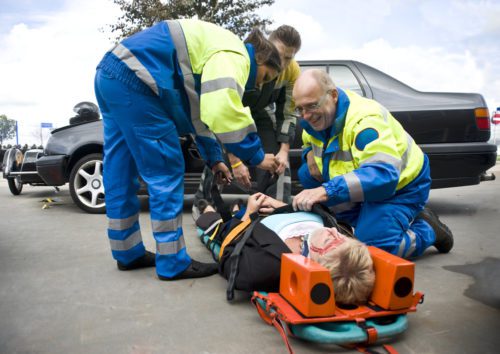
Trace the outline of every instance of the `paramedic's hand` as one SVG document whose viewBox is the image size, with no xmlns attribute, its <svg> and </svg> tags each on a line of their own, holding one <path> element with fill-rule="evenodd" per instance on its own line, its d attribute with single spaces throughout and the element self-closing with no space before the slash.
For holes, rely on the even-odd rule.
<svg viewBox="0 0 500 354">
<path fill-rule="evenodd" d="M 275 173 L 279 166 L 278 162 L 276 160 L 275 156 L 272 154 L 265 154 L 265 158 L 264 159 L 257 167 L 261 169 L 269 171 L 273 174 Z"/>
<path fill-rule="evenodd" d="M 312 150 L 308 152 L 306 157 L 307 161 L 307 165 L 309 170 L 310 175 L 319 182 L 323 182 L 322 177 L 322 175 L 314 159 L 314 155 Z"/>
<path fill-rule="evenodd" d="M 229 169 L 224 162 L 217 162 L 212 168 L 212 173 L 213 171 L 215 178 L 216 176 L 216 182 L 217 184 L 228 185 L 232 182 L 232 177 L 231 173 Z"/>
<path fill-rule="evenodd" d="M 280 149 L 280 150 L 276 155 L 275 157 L 278 164 L 278 169 L 277 167 L 276 173 L 279 175 L 283 174 L 288 164 L 289 144 L 282 143 Z"/>
<path fill-rule="evenodd" d="M 295 211 L 299 210 L 306 211 L 310 211 L 315 203 L 326 202 L 328 198 L 325 188 L 322 186 L 312 189 L 308 189 L 304 190 L 297 195 L 293 199 L 293 208 Z"/>
<path fill-rule="evenodd" d="M 250 182 L 251 177 L 248 169 L 246 165 L 237 157 L 233 154 L 229 152 L 227 156 L 232 169 L 233 174 L 239 184 L 247 188 L 251 189 L 251 180 Z"/>
</svg>

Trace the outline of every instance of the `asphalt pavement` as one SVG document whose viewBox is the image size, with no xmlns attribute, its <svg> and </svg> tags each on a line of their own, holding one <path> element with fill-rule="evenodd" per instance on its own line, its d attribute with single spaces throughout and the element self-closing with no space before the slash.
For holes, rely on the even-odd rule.
<svg viewBox="0 0 500 354">
<path fill-rule="evenodd" d="M 203 279 L 168 282 L 158 281 L 154 268 L 125 272 L 118 271 L 112 259 L 106 234 L 106 219 L 104 215 L 92 215 L 84 213 L 72 203 L 67 186 L 57 194 L 53 188 L 24 186 L 21 196 L 11 196 L 5 180 L 0 179 L 0 353 L 131 353 L 135 354 L 164 353 L 288 353 L 277 331 L 262 321 L 244 293 L 238 293 L 235 303 L 225 301 L 226 280 L 217 275 Z M 430 248 L 416 263 L 415 289 L 425 293 L 425 300 L 416 313 L 409 314 L 409 329 L 388 342 L 401 353 L 500 353 L 500 165 L 493 169 L 498 179 L 480 185 L 431 191 L 430 206 L 455 233 L 455 246 L 449 254 L 443 255 Z M 186 242 L 190 255 L 197 260 L 210 261 L 212 257 L 197 238 L 190 212 L 192 198 L 186 197 L 183 219 Z M 355 353 L 334 345 L 318 345 L 298 340 L 290 340 L 296 353 Z M 142 209 L 140 220 L 144 241 L 148 250 L 154 250 L 146 197 L 141 197 Z M 54 203 L 41 202 L 47 198 L 56 198 Z"/>
</svg>

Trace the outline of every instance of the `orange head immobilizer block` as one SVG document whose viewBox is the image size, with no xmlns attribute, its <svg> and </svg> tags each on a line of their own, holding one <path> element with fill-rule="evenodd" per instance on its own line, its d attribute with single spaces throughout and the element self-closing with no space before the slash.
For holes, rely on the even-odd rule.
<svg viewBox="0 0 500 354">
<path fill-rule="evenodd" d="M 369 300 L 386 310 L 395 310 L 407 308 L 411 306 L 413 299 L 413 291 L 415 267 L 414 263 L 393 255 L 373 246 L 368 246 L 373 261 L 375 274 L 375 282 L 373 291 Z"/>
<path fill-rule="evenodd" d="M 335 304 L 333 286 L 332 280 L 329 272 L 326 268 L 311 260 L 301 255 L 287 254 L 283 254 L 281 260 L 280 290 L 280 294 L 305 317 L 323 317 L 335 315 Z"/>
</svg>

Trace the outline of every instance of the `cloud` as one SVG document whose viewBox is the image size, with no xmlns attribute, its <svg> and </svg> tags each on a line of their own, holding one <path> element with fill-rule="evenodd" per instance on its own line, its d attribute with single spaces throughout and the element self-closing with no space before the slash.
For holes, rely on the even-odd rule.
<svg viewBox="0 0 500 354">
<path fill-rule="evenodd" d="M 318 0 L 307 2 L 300 0 L 277 0 L 273 6 L 265 8 L 263 12 L 275 20 L 275 25 L 288 24 L 298 29 L 301 34 L 303 45 L 297 59 L 349 59 L 358 60 L 379 69 L 419 90 L 428 91 L 478 92 L 484 95 L 491 110 L 500 105 L 500 57 L 498 41 L 500 34 L 500 1 L 480 1 L 378 0 L 356 1 Z M 110 0 L 58 0 L 52 1 L 8 0 L 8 7 L 2 6 L 0 33 L 0 113 L 20 121 L 21 131 L 27 131 L 39 126 L 39 122 L 52 122 L 56 126 L 65 125 L 73 114 L 72 107 L 80 101 L 95 101 L 93 90 L 95 67 L 104 53 L 111 46 L 110 35 L 98 31 L 114 22 L 120 11 Z M 35 142 L 28 133 L 26 137 L 28 143 Z"/>
<path fill-rule="evenodd" d="M 488 39 L 484 36 L 494 31 L 494 27 L 489 20 L 480 21 L 480 15 L 487 18 L 492 17 L 484 15 L 484 8 L 496 11 L 499 6 L 488 2 L 482 5 L 468 2 L 452 2 L 452 9 L 449 18 L 454 18 L 456 23 L 450 24 L 442 19 L 448 9 L 449 2 L 413 2 L 414 10 L 405 9 L 396 1 L 372 1 L 355 4 L 339 3 L 329 6 L 322 1 L 325 10 L 335 21 L 320 21 L 322 13 L 317 10 L 322 7 L 316 3 L 314 7 L 307 8 L 298 2 L 287 3 L 279 2 L 279 7 L 271 14 L 276 26 L 287 23 L 298 29 L 301 35 L 303 46 L 296 58 L 300 60 L 329 60 L 340 59 L 357 60 L 374 67 L 420 91 L 463 92 L 477 92 L 483 94 L 491 111 L 500 104 L 498 95 L 500 82 L 499 72 L 500 68 L 498 46 L 482 46 Z M 460 33 L 460 24 L 466 21 L 469 12 L 472 25 L 481 29 L 471 31 L 467 34 Z M 405 33 L 414 29 L 412 41 L 404 40 L 395 33 L 399 27 Z M 455 42 L 437 40 L 434 36 L 454 37 Z M 354 14 L 360 7 L 366 10 L 361 14 Z M 398 24 L 391 27 L 382 23 L 387 22 Z M 423 37 L 419 37 L 419 29 L 425 30 Z M 419 25 L 417 20 L 421 15 L 424 22 Z M 341 26 L 351 21 L 351 26 Z M 456 44 L 458 40 L 462 41 L 460 46 Z M 415 17 L 409 18 L 402 15 Z"/>
<path fill-rule="evenodd" d="M 107 24 L 112 23 L 118 12 L 114 4 L 97 0 L 90 0 L 83 2 L 69 2 L 63 10 L 57 13 L 38 14 L 36 24 L 32 20 L 21 17 L 8 31 L 0 36 L 0 76 L 2 80 L 0 87 L 0 113 L 19 121 L 20 131 L 25 131 L 34 125 L 38 127 L 40 122 L 51 122 L 56 126 L 65 125 L 73 114 L 72 107 L 80 101 L 95 101 L 93 90 L 93 80 L 96 66 L 101 58 L 111 45 L 108 35 L 98 30 Z M 28 132 L 21 140 L 34 141 Z"/>
</svg>

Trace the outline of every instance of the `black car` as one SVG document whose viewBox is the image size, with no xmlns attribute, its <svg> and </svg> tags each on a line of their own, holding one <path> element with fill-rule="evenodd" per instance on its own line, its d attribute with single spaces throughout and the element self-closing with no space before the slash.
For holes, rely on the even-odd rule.
<svg viewBox="0 0 500 354">
<path fill-rule="evenodd" d="M 13 195 L 19 195 L 21 192 L 24 184 L 37 185 L 46 185 L 37 172 L 36 165 L 37 160 L 43 155 L 43 149 L 32 149 L 28 150 L 23 154 L 18 148 L 10 148 L 4 152 L 2 163 L 3 176 L 7 179 L 9 189 Z"/>
<path fill-rule="evenodd" d="M 360 62 L 359 61 L 300 61 L 301 69 L 318 68 L 327 71 L 339 87 L 354 91 L 365 97 L 375 99 L 389 109 L 429 157 L 431 166 L 432 188 L 442 188 L 477 184 L 484 180 L 493 179 L 494 175 L 486 175 L 486 171 L 496 163 L 496 145 L 486 143 L 490 137 L 490 116 L 484 99 L 480 94 L 468 93 L 453 93 L 419 92 L 382 72 Z M 53 131 L 44 151 L 44 155 L 36 163 L 38 174 L 47 185 L 60 186 L 69 182 L 71 195 L 75 203 L 84 210 L 91 213 L 102 213 L 105 209 L 102 181 L 102 150 L 103 142 L 102 121 L 98 120 L 66 126 Z M 196 191 L 204 164 L 197 156 L 196 149 L 190 137 L 181 137 L 181 143 L 186 164 L 185 183 L 185 190 L 188 194 Z M 300 165 L 301 149 L 301 127 L 297 125 L 296 139 L 290 152 L 290 159 L 292 171 L 292 187 L 295 194 L 301 188 L 296 173 Z M 229 188 L 228 192 L 240 192 Z"/>
</svg>

